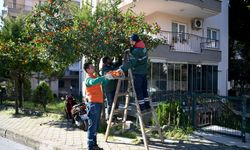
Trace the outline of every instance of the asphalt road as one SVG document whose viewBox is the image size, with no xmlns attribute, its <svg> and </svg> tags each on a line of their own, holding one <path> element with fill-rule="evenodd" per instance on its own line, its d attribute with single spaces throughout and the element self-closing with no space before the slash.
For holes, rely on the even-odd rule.
<svg viewBox="0 0 250 150">
<path fill-rule="evenodd" d="M 0 136 L 0 150 L 34 150 L 31 148 L 26 146 L 15 142 L 8 139 L 4 138 Z"/>
</svg>

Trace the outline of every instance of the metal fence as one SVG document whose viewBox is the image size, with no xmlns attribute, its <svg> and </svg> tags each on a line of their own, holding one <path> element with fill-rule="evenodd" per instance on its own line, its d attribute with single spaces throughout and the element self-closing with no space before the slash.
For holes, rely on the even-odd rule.
<svg viewBox="0 0 250 150">
<path fill-rule="evenodd" d="M 174 126 L 179 126 L 186 127 L 191 126 L 195 129 L 210 132 L 228 135 L 237 137 L 241 138 L 243 142 L 246 142 L 246 134 L 250 132 L 250 96 L 245 95 L 245 96 L 232 97 L 224 96 L 220 96 L 212 94 L 207 94 L 184 92 L 172 92 L 163 91 L 159 92 L 151 92 L 151 96 L 154 106 L 159 106 L 159 104 L 163 102 L 168 104 L 166 110 L 168 114 L 164 116 L 167 121 L 167 125 Z M 131 103 L 129 107 L 129 115 L 136 117 L 135 105 L 133 105 L 133 98 L 131 97 Z M 123 83 L 121 87 L 126 87 L 128 83 Z M 124 90 L 125 88 L 121 88 Z M 119 104 L 122 105 L 122 103 Z"/>
<path fill-rule="evenodd" d="M 165 99 L 164 103 L 169 103 L 171 107 L 176 107 L 178 103 L 179 111 L 180 115 L 181 125 L 191 125 L 196 129 L 205 131 L 210 132 L 224 134 L 241 138 L 244 143 L 246 140 L 246 133 L 250 133 L 250 96 L 230 97 L 204 94 L 190 93 L 166 93 L 160 96 Z M 169 115 L 167 117 L 172 117 L 177 115 L 176 109 L 170 109 Z M 154 103 L 159 104 L 159 101 L 157 101 L 157 95 L 152 95 L 152 100 L 153 98 Z"/>
</svg>

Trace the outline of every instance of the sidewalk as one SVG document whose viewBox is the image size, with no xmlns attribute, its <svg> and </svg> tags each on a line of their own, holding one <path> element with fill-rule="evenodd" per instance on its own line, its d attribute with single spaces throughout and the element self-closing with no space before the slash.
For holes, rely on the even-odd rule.
<svg viewBox="0 0 250 150">
<path fill-rule="evenodd" d="M 24 116 L 16 117 L 12 115 L 4 114 L 3 115 L 0 110 L 0 136 L 4 137 L 31 147 L 35 149 L 44 150 L 79 150 L 86 149 L 86 140 L 87 134 L 83 131 L 76 128 L 72 128 L 71 123 L 66 121 L 54 121 L 53 119 L 44 117 L 30 117 Z M 236 147 L 231 147 L 220 144 L 203 139 L 197 136 L 198 137 L 192 137 L 190 141 L 179 141 L 165 140 L 164 145 L 158 141 L 150 141 L 150 150 L 161 149 L 181 149 L 204 150 L 220 150 L 224 149 L 231 150 L 241 149 Z M 113 137 L 109 142 L 105 142 L 103 134 L 98 134 L 98 143 L 100 147 L 104 148 L 104 150 L 140 150 L 144 149 L 144 144 L 137 145 L 133 144 L 130 139 Z"/>
</svg>

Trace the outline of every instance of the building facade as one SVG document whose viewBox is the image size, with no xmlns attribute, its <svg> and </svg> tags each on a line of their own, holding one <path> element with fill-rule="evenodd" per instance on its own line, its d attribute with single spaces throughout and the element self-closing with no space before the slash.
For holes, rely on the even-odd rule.
<svg viewBox="0 0 250 150">
<path fill-rule="evenodd" d="M 157 36 L 157 37 L 166 39 L 167 45 L 161 45 L 149 52 L 150 67 L 148 69 L 148 85 L 150 93 L 158 100 L 164 100 L 166 93 L 182 93 L 186 92 L 207 93 L 211 93 L 226 96 L 228 89 L 228 7 L 229 0 L 147 0 L 123 0 L 119 7 L 125 12 L 128 8 L 132 8 L 135 13 L 145 13 L 145 21 L 150 23 L 157 22 L 161 28 L 161 32 Z M 90 1 L 95 6 L 100 0 L 87 0 L 90 4 Z M 85 74 L 84 73 L 80 76 L 84 78 Z M 84 91 L 84 85 L 83 87 L 82 91 Z"/>
<path fill-rule="evenodd" d="M 161 28 L 161 32 L 157 36 L 166 40 L 167 44 L 165 45 L 161 45 L 149 52 L 150 65 L 149 70 L 149 91 L 159 99 L 164 100 L 164 95 L 168 92 L 187 92 L 212 93 L 222 95 L 227 95 L 228 75 L 228 0 L 167 0 L 124 0 L 119 7 L 124 11 L 134 5 L 133 11 L 137 13 L 144 13 L 146 17 L 146 21 L 150 23 L 157 22 Z"/>
<path fill-rule="evenodd" d="M 7 9 L 7 10 L 3 16 L 7 15 L 13 18 L 15 18 L 22 13 L 23 14 L 30 12 L 35 6 L 41 4 L 45 1 L 47 0 L 4 0 L 4 5 Z"/>
</svg>

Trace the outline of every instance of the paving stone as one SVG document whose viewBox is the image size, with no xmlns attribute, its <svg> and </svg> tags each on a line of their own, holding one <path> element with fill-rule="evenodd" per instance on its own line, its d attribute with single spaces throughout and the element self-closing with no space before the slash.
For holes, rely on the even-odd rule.
<svg viewBox="0 0 250 150">
<path fill-rule="evenodd" d="M 47 148 L 56 147 L 62 150 L 66 149 L 76 150 L 80 150 L 87 149 L 87 133 L 77 128 L 73 128 L 71 122 L 63 121 L 54 121 L 51 119 L 45 119 L 41 117 L 36 118 L 28 117 L 23 117 L 17 118 L 10 115 L 0 115 L 0 136 L 4 136 L 6 128 L 9 132 L 8 137 L 14 140 L 23 140 L 27 144 L 32 144 L 32 147 L 39 148 Z M 162 144 L 163 143 L 157 141 L 149 142 L 150 150 L 157 150 L 161 149 L 168 150 L 168 149 L 175 150 L 181 149 L 200 150 L 220 150 L 224 149 L 229 150 L 243 150 L 236 147 L 223 145 L 203 139 L 199 137 L 192 137 L 192 140 L 188 141 L 176 141 L 166 140 L 166 143 Z M 103 134 L 98 134 L 97 137 L 99 146 L 107 150 L 143 150 L 145 149 L 143 144 L 137 145 L 131 143 L 131 140 L 122 138 L 117 138 L 115 142 L 110 140 L 115 138 L 109 139 L 109 142 L 105 142 Z M 41 145 L 33 145 L 35 144 L 44 143 Z M 18 133 L 21 136 L 14 136 Z M 40 142 L 34 142 L 38 140 Z"/>
</svg>

